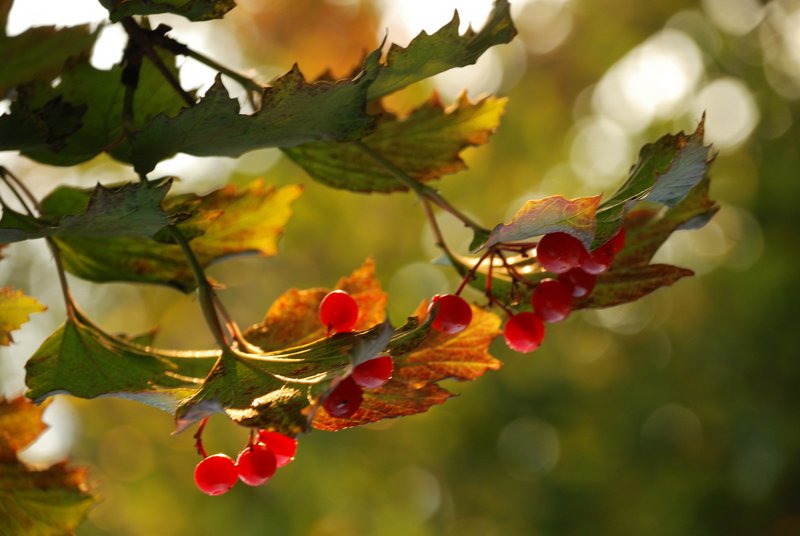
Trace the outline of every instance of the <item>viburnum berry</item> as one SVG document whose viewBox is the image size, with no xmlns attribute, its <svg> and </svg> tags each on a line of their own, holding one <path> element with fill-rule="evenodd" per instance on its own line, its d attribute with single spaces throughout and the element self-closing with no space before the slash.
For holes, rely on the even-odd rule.
<svg viewBox="0 0 800 536">
<path fill-rule="evenodd" d="M 359 408 L 363 399 L 363 392 L 361 387 L 355 382 L 351 376 L 347 376 L 330 392 L 323 402 L 323 407 L 332 417 L 345 418 L 352 416 Z"/>
<path fill-rule="evenodd" d="M 259 430 L 259 441 L 269 447 L 275 457 L 277 467 L 279 468 L 284 466 L 293 460 L 297 449 L 297 440 L 293 438 L 278 432 L 266 430 Z"/>
<path fill-rule="evenodd" d="M 213 496 L 224 494 L 234 486 L 239 477 L 235 463 L 230 457 L 224 454 L 216 454 L 205 458 L 197 464 L 194 473 L 194 480 L 199 490 L 208 495 Z"/>
<path fill-rule="evenodd" d="M 319 317 L 322 323 L 329 331 L 344 332 L 350 331 L 355 324 L 359 313 L 358 306 L 354 299 L 346 292 L 342 290 L 334 290 L 326 295 L 322 300 L 319 307 Z"/>
<path fill-rule="evenodd" d="M 550 323 L 558 322 L 565 319 L 572 310 L 572 290 L 569 285 L 556 279 L 546 279 L 541 281 L 533 291 L 531 301 L 535 314 L 544 321 Z"/>
<path fill-rule="evenodd" d="M 564 273 L 575 267 L 579 266 L 588 253 L 580 240 L 566 233 L 560 232 L 555 232 L 544 235 L 540 240 L 536 249 L 537 260 L 544 269 L 550 272 L 558 274 Z"/>
<path fill-rule="evenodd" d="M 596 283 L 597 275 L 590 274 L 579 268 L 574 268 L 571 270 L 559 275 L 558 279 L 566 284 L 570 287 L 573 298 L 580 298 L 589 295 L 593 289 Z"/>
<path fill-rule="evenodd" d="M 443 295 L 437 295 L 432 298 L 431 307 L 438 304 L 438 310 L 432 324 L 433 328 L 443 333 L 450 334 L 455 334 L 459 333 L 468 327 L 472 319 L 472 310 L 468 303 L 461 297 L 453 294 L 447 294 Z"/>
<path fill-rule="evenodd" d="M 609 269 L 613 261 L 614 255 L 604 244 L 587 255 L 581 263 L 580 269 L 587 273 L 594 275 L 597 275 L 604 272 Z"/>
<path fill-rule="evenodd" d="M 387 355 L 383 355 L 361 363 L 354 368 L 351 375 L 355 383 L 363 388 L 372 389 L 384 386 L 391 378 L 393 370 L 393 363 L 391 357 Z"/>
<path fill-rule="evenodd" d="M 274 474 L 277 468 L 276 456 L 267 445 L 258 443 L 245 447 L 239 454 L 236 461 L 236 468 L 238 472 L 238 477 L 245 483 L 251 486 L 258 486 L 267 482 Z"/>
<path fill-rule="evenodd" d="M 541 319 L 532 312 L 523 312 L 512 316 L 508 319 L 504 331 L 504 337 L 507 344 L 511 349 L 523 353 L 527 353 L 536 350 L 542 342 L 545 332 L 545 328 Z"/>
</svg>

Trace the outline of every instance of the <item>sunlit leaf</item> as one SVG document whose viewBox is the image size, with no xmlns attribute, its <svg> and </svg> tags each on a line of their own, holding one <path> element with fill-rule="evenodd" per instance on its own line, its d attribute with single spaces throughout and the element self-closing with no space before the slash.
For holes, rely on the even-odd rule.
<svg viewBox="0 0 800 536">
<path fill-rule="evenodd" d="M 510 16 L 510 8 L 508 0 L 496 0 L 486 23 L 477 33 L 470 28 L 461 36 L 458 32 L 460 20 L 457 12 L 449 23 L 431 35 L 423 31 L 404 48 L 394 44 L 389 48 L 384 65 L 381 69 L 375 82 L 370 86 L 368 94 L 369 99 L 375 99 L 407 86 L 413 83 L 453 68 L 473 64 L 489 48 L 498 44 L 508 43 L 517 34 Z"/>
<path fill-rule="evenodd" d="M 29 320 L 29 315 L 33 313 L 45 311 L 46 307 L 30 297 L 25 295 L 21 290 L 14 290 L 8 287 L 2 287 L 0 290 L 0 345 L 9 345 L 12 341 L 11 332 L 18 329 Z"/>
<path fill-rule="evenodd" d="M 362 137 L 372 126 L 374 118 L 366 113 L 366 92 L 377 73 L 378 50 L 365 59 L 364 70 L 352 78 L 334 82 L 322 80 L 309 83 L 296 66 L 290 71 L 276 80 L 263 93 L 258 111 L 251 115 L 241 115 L 238 101 L 230 96 L 219 77 L 201 100 L 191 108 L 185 108 L 177 114 L 163 114 L 158 116 L 143 130 L 132 135 L 130 159 L 139 173 L 148 173 L 160 161 L 179 152 L 199 156 L 237 156 L 255 149 L 267 147 L 287 147 L 319 140 L 344 140 Z"/>
<path fill-rule="evenodd" d="M 202 196 L 188 195 L 169 197 L 163 203 L 164 210 L 171 215 L 189 209 L 192 215 L 178 225 L 192 238 L 191 247 L 203 266 L 207 266 L 228 256 L 247 253 L 269 256 L 276 254 L 278 241 L 291 215 L 291 203 L 303 193 L 301 187 L 291 185 L 277 189 L 260 181 L 256 181 L 241 190 L 231 185 Z M 195 288 L 195 280 L 180 246 L 140 237 L 57 237 L 56 241 L 61 249 L 65 268 L 75 275 L 93 281 L 124 281 L 145 282 L 169 285 L 187 292 Z M 86 195 L 84 191 L 63 188 L 57 191 L 61 196 Z M 64 214 L 48 213 L 48 217 L 58 217 Z M 45 206 L 52 206 L 46 198 Z"/>
<path fill-rule="evenodd" d="M 101 4 L 108 10 L 112 21 L 117 22 L 125 17 L 139 15 L 151 15 L 169 13 L 183 16 L 192 21 L 202 21 L 222 18 L 225 14 L 236 6 L 235 0 L 104 0 L 100 0 Z"/>
<path fill-rule="evenodd" d="M 56 464 L 44 470 L 38 470 L 28 467 L 16 458 L 16 452 L 34 440 L 45 427 L 41 421 L 41 414 L 44 408 L 35 406 L 23 398 L 8 401 L 0 397 L 0 526 L 3 536 L 59 536 L 73 533 L 95 501 L 87 491 L 85 469 L 71 468 L 64 462 Z"/>
<path fill-rule="evenodd" d="M 374 131 L 360 141 L 417 180 L 425 181 L 467 168 L 460 155 L 465 148 L 484 144 L 499 124 L 507 99 L 490 97 L 471 103 L 465 94 L 450 107 L 444 108 L 437 95 L 403 119 L 386 112 L 379 118 Z M 407 190 L 406 186 L 367 154 L 353 144 L 330 142 L 316 142 L 285 149 L 285 153 L 317 180 L 330 186 L 361 192 L 386 192 Z"/>
<path fill-rule="evenodd" d="M 634 205 L 636 201 L 645 200 L 660 203 L 670 207 L 680 202 L 696 184 L 702 180 L 710 164 L 710 146 L 703 145 L 704 121 L 702 119 L 695 132 L 688 135 L 681 132 L 675 135 L 665 135 L 654 143 L 646 145 L 641 149 L 637 163 L 632 167 L 627 180 L 610 198 L 602 203 L 597 211 L 597 229 L 593 247 L 600 245 L 616 234 L 626 214 Z"/>
<path fill-rule="evenodd" d="M 174 410 L 177 400 L 197 388 L 218 357 L 218 352 L 185 352 L 161 350 L 140 346 L 132 342 L 105 333 L 78 313 L 77 318 L 69 320 L 45 340 L 26 365 L 27 397 L 38 401 L 57 393 L 67 393 L 84 399 L 107 395 L 140 399 L 163 409 Z M 169 393 L 173 400 L 170 405 L 169 399 L 157 396 L 162 391 Z"/>
<path fill-rule="evenodd" d="M 660 264 L 647 265 L 619 268 L 599 275 L 595 287 L 589 296 L 581 300 L 574 305 L 574 309 L 608 307 L 634 301 L 660 288 L 671 285 L 680 279 L 695 274 L 690 270 L 670 265 Z"/>
<path fill-rule="evenodd" d="M 515 215 L 510 223 L 497 225 L 491 233 L 484 247 L 488 247 L 503 242 L 512 242 L 528 240 L 540 235 L 556 232 L 562 232 L 567 233 L 579 239 L 588 248 L 594 238 L 595 228 L 595 212 L 600 201 L 600 196 L 569 199 L 557 195 L 541 199 L 527 201 Z"/>
<path fill-rule="evenodd" d="M 444 403 L 452 395 L 436 383 L 444 379 L 475 380 L 489 370 L 499 369 L 501 363 L 489 354 L 489 345 L 500 332 L 501 319 L 496 315 L 473 306 L 473 320 L 466 330 L 456 335 L 447 335 L 431 330 L 420 344 L 390 351 L 394 365 L 394 377 L 383 387 L 372 390 L 365 390 L 363 401 L 358 411 L 349 418 L 332 418 L 322 407 L 316 414 L 313 424 L 316 429 L 332 431 L 365 424 L 383 419 L 409 415 L 426 411 L 433 405 Z"/>
</svg>

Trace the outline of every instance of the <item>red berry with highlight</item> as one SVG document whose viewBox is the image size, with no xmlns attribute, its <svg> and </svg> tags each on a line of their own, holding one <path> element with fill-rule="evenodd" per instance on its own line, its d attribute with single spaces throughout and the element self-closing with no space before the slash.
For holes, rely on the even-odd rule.
<svg viewBox="0 0 800 536">
<path fill-rule="evenodd" d="M 433 296 L 431 307 L 438 304 L 438 310 L 432 324 L 433 328 L 443 333 L 450 334 L 455 334 L 459 333 L 468 327 L 472 319 L 472 310 L 468 303 L 461 297 L 451 294 Z"/>
<path fill-rule="evenodd" d="M 224 494 L 234 486 L 239 477 L 235 463 L 231 458 L 224 454 L 216 454 L 205 458 L 197 464 L 194 473 L 195 483 L 199 490 L 208 495 L 213 496 Z"/>
<path fill-rule="evenodd" d="M 555 232 L 544 235 L 538 244 L 536 250 L 537 260 L 544 269 L 550 272 L 558 274 L 564 273 L 580 265 L 583 260 L 587 255 L 587 252 L 580 240 L 566 233 L 560 232 Z"/>
<path fill-rule="evenodd" d="M 358 317 L 358 306 L 354 299 L 346 292 L 342 290 L 336 290 L 329 293 L 322 299 L 319 309 L 319 316 L 322 323 L 327 329 L 339 332 L 346 332 L 351 330 L 355 324 Z"/>
<path fill-rule="evenodd" d="M 239 453 L 236 463 L 239 478 L 245 483 L 251 486 L 258 486 L 267 482 L 274 474 L 277 468 L 276 456 L 268 446 L 258 443 L 251 446 L 247 446 Z"/>
<path fill-rule="evenodd" d="M 573 298 L 581 298 L 589 295 L 593 289 L 596 283 L 597 275 L 590 274 L 579 268 L 575 268 L 565 273 L 559 275 L 558 279 L 566 284 L 570 287 Z"/>
<path fill-rule="evenodd" d="M 565 319 L 571 313 L 573 300 L 571 287 L 567 284 L 561 281 L 554 279 L 545 279 L 540 282 L 534 290 L 532 296 L 531 300 L 535 313 L 544 321 L 550 323 L 558 322 Z"/>
<path fill-rule="evenodd" d="M 351 375 L 356 384 L 364 388 L 372 389 L 384 386 L 391 378 L 393 371 L 393 364 L 390 356 L 384 355 L 361 363 L 354 368 Z"/>
<path fill-rule="evenodd" d="M 361 387 L 357 385 L 350 375 L 341 381 L 328 395 L 322 405 L 331 416 L 341 418 L 347 418 L 353 415 L 359 408 L 363 399 L 363 392 Z"/>
<path fill-rule="evenodd" d="M 275 431 L 263 430 L 259 430 L 259 441 L 269 447 L 275 457 L 276 463 L 278 468 L 283 467 L 294 459 L 298 444 L 296 439 Z"/>
<path fill-rule="evenodd" d="M 507 321 L 504 332 L 504 337 L 507 344 L 511 349 L 523 353 L 527 353 L 536 350 L 542 342 L 545 332 L 545 328 L 541 319 L 533 313 L 529 312 L 524 312 L 511 316 Z"/>
</svg>

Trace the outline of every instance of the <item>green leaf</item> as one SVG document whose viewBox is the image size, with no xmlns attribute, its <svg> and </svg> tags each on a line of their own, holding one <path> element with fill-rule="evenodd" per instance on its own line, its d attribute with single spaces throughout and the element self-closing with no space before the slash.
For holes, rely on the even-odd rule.
<svg viewBox="0 0 800 536">
<path fill-rule="evenodd" d="M 16 458 L 16 453 L 34 440 L 46 426 L 40 421 L 44 406 L 38 407 L 21 397 L 10 401 L 0 397 L 0 528 L 4 536 L 59 536 L 73 533 L 95 501 L 87 491 L 85 470 L 81 468 L 72 468 L 62 462 L 43 470 L 36 470 L 25 465 Z"/>
<path fill-rule="evenodd" d="M 507 99 L 503 98 L 487 97 L 473 104 L 463 94 L 458 102 L 447 108 L 443 107 L 436 94 L 429 101 L 402 119 L 388 112 L 382 113 L 375 126 L 375 130 L 360 141 L 420 182 L 430 180 L 467 168 L 460 155 L 465 148 L 484 144 L 499 124 Z M 360 192 L 387 192 L 408 190 L 406 186 L 356 145 L 329 141 L 304 144 L 284 149 L 285 154 L 302 167 L 313 178 L 329 186 Z"/>
<path fill-rule="evenodd" d="M 99 184 L 90 192 L 62 186 L 48 195 L 42 203 L 43 214 L 55 216 L 48 222 L 17 213 L 5 207 L 0 224 L 0 241 L 11 242 L 48 236 L 61 237 L 90 237 L 94 239 L 133 236 L 150 236 L 171 222 L 160 206 L 171 185 L 171 178 L 151 187 L 142 183 L 129 183 L 117 188 L 107 188 Z"/>
<path fill-rule="evenodd" d="M 148 173 L 160 161 L 179 152 L 199 156 L 237 156 L 252 150 L 267 147 L 287 147 L 318 140 L 345 140 L 359 138 L 367 134 L 375 119 L 366 113 L 366 92 L 377 73 L 379 50 L 367 56 L 363 71 L 352 78 L 333 82 L 324 80 L 308 83 L 297 67 L 276 80 L 263 93 L 258 111 L 251 115 L 242 115 L 237 100 L 230 97 L 219 76 L 206 94 L 195 106 L 181 110 L 177 115 L 159 115 L 143 130 L 134 134 L 131 139 L 131 160 L 139 173 Z"/>
<path fill-rule="evenodd" d="M 12 342 L 11 332 L 18 329 L 29 320 L 29 315 L 33 313 L 45 311 L 47 308 L 31 297 L 27 296 L 20 290 L 14 290 L 9 287 L 2 287 L 0 290 L 0 345 L 7 346 Z"/>
<path fill-rule="evenodd" d="M 654 143 L 646 145 L 641 149 L 637 163 L 632 167 L 627 180 L 611 197 L 600 205 L 597 212 L 597 230 L 592 249 L 602 244 L 615 235 L 627 213 L 636 201 L 645 200 L 660 203 L 670 207 L 680 202 L 696 184 L 701 181 L 708 169 L 710 162 L 710 146 L 703 146 L 704 117 L 693 134 L 686 135 L 682 131 L 675 135 L 665 135 Z"/>
<path fill-rule="evenodd" d="M 26 365 L 27 397 L 39 401 L 54 394 L 65 392 L 77 397 L 90 398 L 107 395 L 138 399 L 167 410 L 174 410 L 178 399 L 196 389 L 213 365 L 219 354 L 215 351 L 187 352 L 160 350 L 140 346 L 130 341 L 107 334 L 79 313 L 69 320 L 45 340 Z M 160 393 L 168 396 L 159 397 Z"/>
<path fill-rule="evenodd" d="M 372 100 L 396 91 L 413 83 L 453 68 L 473 64 L 489 48 L 495 45 L 510 42 L 517 33 L 510 16 L 510 6 L 507 0 L 496 0 L 486 23 L 480 31 L 476 32 L 470 28 L 462 37 L 458 32 L 460 21 L 457 11 L 450 22 L 432 35 L 422 32 L 404 48 L 393 44 L 388 51 L 385 64 L 381 69 L 376 80 L 369 88 L 368 98 Z"/>
<path fill-rule="evenodd" d="M 85 59 L 66 64 L 61 74 L 61 82 L 55 87 L 45 84 L 36 84 L 24 87 L 12 105 L 10 114 L 0 117 L 0 148 L 22 150 L 25 155 L 40 162 L 52 165 L 71 166 L 89 160 L 104 151 L 111 151 L 116 158 L 125 160 L 129 147 L 124 143 L 123 112 L 124 88 L 121 83 L 122 67 L 116 66 L 110 70 L 97 70 Z M 134 98 L 134 126 L 142 129 L 157 113 L 176 113 L 184 103 L 150 62 L 145 61 L 142 65 L 137 89 Z M 26 127 L 26 135 L 18 139 L 12 130 L 32 118 L 34 122 L 32 127 Z M 177 74 L 174 55 L 161 53 L 164 62 L 173 73 Z"/>
<path fill-rule="evenodd" d="M 291 215 L 291 203 L 301 195 L 303 189 L 295 184 L 278 189 L 256 181 L 240 191 L 233 186 L 228 186 L 201 197 L 192 194 L 167 198 L 163 204 L 166 213 L 178 216 L 183 210 L 192 210 L 192 216 L 179 224 L 179 228 L 186 229 L 189 236 L 197 236 L 191 242 L 191 246 L 203 267 L 229 256 L 248 253 L 270 256 L 277 254 L 277 243 Z M 65 236 L 55 238 L 61 250 L 65 268 L 75 275 L 96 282 L 113 281 L 147 282 L 172 286 L 188 293 L 196 287 L 194 278 L 180 246 L 140 237 L 91 237 Z M 57 212 L 47 215 L 54 218 L 63 215 Z M 44 206 L 51 206 L 45 198 Z"/>
<path fill-rule="evenodd" d="M 594 238 L 595 230 L 595 212 L 600 201 L 600 196 L 569 199 L 558 195 L 540 199 L 527 201 L 508 224 L 501 224 L 495 227 L 483 247 L 490 247 L 499 243 L 508 243 L 528 240 L 537 236 L 549 233 L 560 232 L 568 233 L 578 239 L 588 248 Z"/>
<path fill-rule="evenodd" d="M 634 301 L 662 287 L 671 285 L 682 278 L 693 275 L 691 270 L 663 264 L 646 265 L 618 268 L 599 275 L 595 287 L 590 295 L 574 304 L 574 309 L 608 307 Z"/>
<path fill-rule="evenodd" d="M 67 59 L 77 56 L 88 57 L 96 39 L 98 31 L 91 32 L 88 25 L 58 28 L 51 26 L 31 28 L 16 36 L 7 36 L 5 32 L 6 25 L 5 21 L 0 21 L 0 58 L 4 58 L 0 65 L 0 99 L 4 98 L 13 87 L 34 81 L 49 82 L 58 75 Z"/>
<path fill-rule="evenodd" d="M 100 0 L 101 4 L 110 11 L 110 17 L 113 22 L 118 22 L 123 18 L 128 16 L 170 13 L 180 15 L 192 21 L 202 21 L 222 18 L 225 14 L 236 6 L 235 0 Z"/>
</svg>

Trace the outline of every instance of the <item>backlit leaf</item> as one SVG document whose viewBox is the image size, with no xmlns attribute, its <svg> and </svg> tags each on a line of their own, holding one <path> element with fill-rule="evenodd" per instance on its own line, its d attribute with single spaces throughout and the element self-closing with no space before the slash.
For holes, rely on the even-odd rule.
<svg viewBox="0 0 800 536">
<path fill-rule="evenodd" d="M 574 305 L 574 309 L 608 307 L 634 301 L 660 288 L 671 285 L 680 279 L 695 274 L 690 270 L 666 264 L 651 264 L 638 266 L 617 268 L 598 276 L 596 285 L 591 294 Z"/>
<path fill-rule="evenodd" d="M 191 246 L 202 265 L 207 266 L 228 256 L 247 253 L 269 256 L 276 254 L 278 240 L 291 215 L 291 203 L 303 193 L 301 187 L 291 185 L 277 189 L 257 180 L 242 190 L 230 185 L 202 196 L 192 194 L 169 197 L 162 203 L 166 212 L 173 215 L 189 209 L 192 216 L 178 224 L 192 238 Z M 93 281 L 124 281 L 145 282 L 169 285 L 187 292 L 195 288 L 195 281 L 180 246 L 140 237 L 74 237 L 56 237 L 61 250 L 65 268 L 75 275 Z M 60 197 L 86 195 L 85 191 L 65 187 L 55 191 Z M 45 198 L 44 207 L 58 206 L 63 203 L 51 203 Z M 47 213 L 50 218 L 64 215 L 57 213 Z"/>
<path fill-rule="evenodd" d="M 38 470 L 28 467 L 16 458 L 16 452 L 34 440 L 45 427 L 41 421 L 41 416 L 44 406 L 36 407 L 23 398 L 8 401 L 0 397 L 0 526 L 3 536 L 59 536 L 73 533 L 95 501 L 87 491 L 85 469 L 69 467 L 65 462 L 56 464 L 44 470 Z"/>
<path fill-rule="evenodd" d="M 364 137 L 361 141 L 415 179 L 423 182 L 467 168 L 460 155 L 465 148 L 484 144 L 499 124 L 507 99 L 490 97 L 471 103 L 464 94 L 455 104 L 444 109 L 437 95 L 402 119 L 388 112 L 380 116 L 373 132 Z M 284 149 L 285 153 L 317 180 L 333 187 L 362 192 L 381 192 L 406 191 L 407 187 L 368 155 L 352 144 L 331 142 L 315 142 Z"/>
<path fill-rule="evenodd" d="M 192 21 L 202 21 L 222 18 L 225 14 L 236 6 L 235 0 L 100 0 L 101 4 L 108 10 L 112 21 L 117 22 L 128 16 L 169 13 L 183 16 Z"/>
<path fill-rule="evenodd" d="M 600 196 L 569 199 L 557 195 L 541 199 L 527 201 L 515 215 L 510 223 L 497 225 L 491 233 L 484 247 L 488 247 L 503 242 L 514 242 L 528 240 L 537 236 L 555 232 L 562 232 L 567 233 L 579 239 L 588 248 L 594 238 L 595 228 L 595 212 L 600 201 Z"/>
<path fill-rule="evenodd" d="M 374 122 L 374 118 L 366 113 L 366 92 L 377 73 L 378 50 L 367 57 L 363 71 L 352 78 L 334 82 L 323 80 L 309 83 L 296 66 L 290 71 L 276 80 L 263 93 L 258 111 L 251 115 L 241 115 L 238 101 L 230 97 L 219 76 L 203 98 L 191 108 L 185 108 L 177 114 L 159 115 L 143 130 L 132 135 L 130 159 L 139 173 L 148 173 L 160 161 L 179 152 L 199 156 L 237 156 L 252 150 L 267 147 L 287 147 L 319 140 L 343 140 L 359 138 L 366 134 Z"/>
<path fill-rule="evenodd" d="M 473 319 L 468 328 L 459 334 L 451 335 L 430 331 L 421 344 L 390 352 L 394 365 L 393 378 L 383 387 L 372 390 L 365 390 L 363 401 L 358 411 L 349 418 L 337 418 L 330 416 L 322 407 L 315 415 L 313 426 L 319 430 L 333 431 L 374 422 L 383 419 L 409 415 L 426 411 L 433 405 L 444 403 L 452 395 L 436 383 L 444 379 L 475 380 L 489 370 L 500 368 L 500 362 L 489 354 L 489 346 L 494 338 L 500 334 L 501 319 L 496 315 L 473 306 Z M 424 315 L 424 308 L 417 314 Z"/>
<path fill-rule="evenodd" d="M 483 28 L 476 32 L 470 28 L 461 36 L 458 32 L 460 21 L 457 11 L 449 23 L 431 35 L 423 31 L 404 48 L 392 43 L 386 57 L 385 64 L 381 69 L 376 80 L 369 88 L 368 98 L 372 100 L 396 91 L 413 83 L 453 68 L 473 64 L 489 48 L 498 44 L 508 43 L 517 34 L 510 16 L 510 8 L 508 0 L 496 0 L 493 8 Z"/>
<path fill-rule="evenodd" d="M 29 320 L 29 315 L 33 313 L 45 311 L 46 307 L 30 297 L 25 295 L 21 290 L 14 290 L 8 287 L 0 288 L 0 345 L 8 346 L 12 341 L 11 332 L 18 329 Z"/>
</svg>

